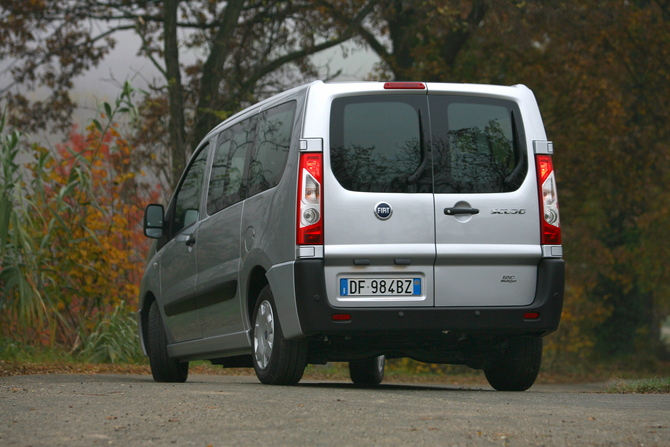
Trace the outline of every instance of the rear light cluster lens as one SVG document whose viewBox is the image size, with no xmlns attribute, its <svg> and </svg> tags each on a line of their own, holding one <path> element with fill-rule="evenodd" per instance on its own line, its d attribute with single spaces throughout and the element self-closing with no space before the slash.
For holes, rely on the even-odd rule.
<svg viewBox="0 0 670 447">
<path fill-rule="evenodd" d="M 300 245 L 315 245 L 323 243 L 323 221 L 322 217 L 323 211 L 322 205 L 323 201 L 322 174 L 322 153 L 302 153 L 300 158 L 299 181 L 298 189 L 299 191 L 299 197 L 297 223 L 297 243 Z"/>
<path fill-rule="evenodd" d="M 424 83 L 419 82 L 386 82 L 384 85 L 384 89 L 401 89 L 405 90 L 410 89 L 418 89 L 422 90 L 426 88 Z"/>
<path fill-rule="evenodd" d="M 538 169 L 538 182 L 539 186 L 542 220 L 542 226 L 541 243 L 545 245 L 561 245 L 560 219 L 555 175 L 551 156 L 547 155 L 536 155 L 536 161 Z"/>
</svg>

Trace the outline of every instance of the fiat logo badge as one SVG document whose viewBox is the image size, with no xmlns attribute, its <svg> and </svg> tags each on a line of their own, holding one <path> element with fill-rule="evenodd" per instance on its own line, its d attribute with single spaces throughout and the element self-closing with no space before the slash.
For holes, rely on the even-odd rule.
<svg viewBox="0 0 670 447">
<path fill-rule="evenodd" d="M 388 220 L 391 216 L 393 212 L 391 205 L 385 202 L 380 202 L 375 205 L 374 210 L 375 215 L 378 219 L 383 220 Z"/>
</svg>

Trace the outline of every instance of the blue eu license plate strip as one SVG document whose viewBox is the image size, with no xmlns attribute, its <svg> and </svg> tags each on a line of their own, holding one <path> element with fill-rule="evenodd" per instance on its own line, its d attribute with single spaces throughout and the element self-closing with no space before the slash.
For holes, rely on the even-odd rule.
<svg viewBox="0 0 670 447">
<path fill-rule="evenodd" d="M 340 278 L 340 296 L 422 296 L 421 282 L 421 278 L 368 278 L 364 279 L 356 278 Z"/>
</svg>

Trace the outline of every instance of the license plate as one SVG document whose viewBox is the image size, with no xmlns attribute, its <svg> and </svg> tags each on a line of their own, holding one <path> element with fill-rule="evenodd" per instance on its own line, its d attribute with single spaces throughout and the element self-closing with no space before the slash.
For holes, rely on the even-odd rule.
<svg viewBox="0 0 670 447">
<path fill-rule="evenodd" d="M 340 281 L 340 296 L 421 296 L 421 278 L 375 278 L 371 279 L 349 278 L 342 278 Z"/>
</svg>

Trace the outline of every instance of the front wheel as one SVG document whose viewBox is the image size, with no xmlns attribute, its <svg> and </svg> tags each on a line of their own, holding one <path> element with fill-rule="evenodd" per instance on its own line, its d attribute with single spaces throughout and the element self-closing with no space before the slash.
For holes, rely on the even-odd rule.
<svg viewBox="0 0 670 447">
<path fill-rule="evenodd" d="M 539 372 L 540 368 L 543 346 L 543 338 L 533 337 L 510 338 L 501 358 L 491 368 L 483 370 L 490 385 L 495 389 L 499 391 L 524 391 L 531 387 L 535 381 Z"/>
<path fill-rule="evenodd" d="M 253 341 L 254 345 L 253 362 L 256 375 L 262 383 L 278 385 L 289 385 L 298 383 L 302 377 L 306 365 L 307 347 L 305 341 L 295 340 L 289 341 L 284 338 L 280 323 L 278 319 L 272 292 L 268 284 L 260 293 L 254 310 L 253 325 Z"/>
<path fill-rule="evenodd" d="M 385 355 L 356 361 L 349 362 L 349 366 L 350 378 L 354 384 L 365 385 L 377 385 L 381 383 L 384 377 L 385 359 Z"/>
<path fill-rule="evenodd" d="M 148 323 L 149 335 L 148 351 L 152 376 L 156 382 L 186 382 L 188 375 L 189 362 L 183 362 L 169 357 L 167 351 L 167 338 L 158 306 L 155 300 L 151 305 L 149 312 L 149 319 Z"/>
</svg>

